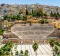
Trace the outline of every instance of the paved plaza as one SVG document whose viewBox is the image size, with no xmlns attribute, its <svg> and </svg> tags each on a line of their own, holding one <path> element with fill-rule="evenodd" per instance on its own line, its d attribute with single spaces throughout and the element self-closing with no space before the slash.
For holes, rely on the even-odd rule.
<svg viewBox="0 0 60 56">
<path fill-rule="evenodd" d="M 39 44 L 39 46 L 37 52 L 37 56 L 52 56 L 52 49 L 49 44 Z M 26 49 L 27 51 L 28 49 L 28 55 L 31 56 L 35 56 L 35 53 L 33 49 L 32 50 L 32 45 L 27 44 L 29 45 L 24 44 L 26 45 L 22 44 L 24 45 L 17 45 L 17 50 L 19 53 L 22 49 L 24 53 Z M 13 50 L 14 50 L 14 48 L 12 49 Z M 13 53 L 14 52 L 16 51 L 13 51 Z"/>
</svg>

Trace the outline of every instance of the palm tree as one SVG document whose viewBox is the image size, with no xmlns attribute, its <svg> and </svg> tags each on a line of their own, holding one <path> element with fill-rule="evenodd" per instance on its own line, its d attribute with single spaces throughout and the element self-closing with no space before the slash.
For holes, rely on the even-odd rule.
<svg viewBox="0 0 60 56">
<path fill-rule="evenodd" d="M 36 50 L 38 49 L 38 45 L 35 41 L 32 46 L 33 49 L 36 55 L 37 56 Z"/>
</svg>

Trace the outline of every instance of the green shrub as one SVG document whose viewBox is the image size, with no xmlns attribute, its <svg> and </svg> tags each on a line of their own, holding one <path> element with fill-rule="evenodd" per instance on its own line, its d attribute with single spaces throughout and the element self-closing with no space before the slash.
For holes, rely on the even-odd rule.
<svg viewBox="0 0 60 56">
<path fill-rule="evenodd" d="M 21 49 L 20 54 L 23 54 L 23 50 L 22 51 Z"/>
<path fill-rule="evenodd" d="M 18 55 L 18 51 L 16 51 L 15 55 Z"/>
<path fill-rule="evenodd" d="M 0 30 L 0 35 L 3 35 L 4 31 L 1 27 Z"/>
</svg>

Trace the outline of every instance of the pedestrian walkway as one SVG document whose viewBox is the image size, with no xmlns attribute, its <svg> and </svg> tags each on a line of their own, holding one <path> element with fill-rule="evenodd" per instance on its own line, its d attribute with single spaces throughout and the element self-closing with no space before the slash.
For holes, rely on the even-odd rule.
<svg viewBox="0 0 60 56">
<path fill-rule="evenodd" d="M 37 52 L 37 56 L 52 56 L 52 49 L 49 44 L 41 44 L 37 45 L 39 46 L 36 52 Z M 27 44 L 29 45 L 26 44 L 22 44 L 24 45 L 17 45 L 17 50 L 19 53 L 22 49 L 24 53 L 26 49 L 27 51 L 28 49 L 28 55 L 31 56 L 35 56 L 35 53 L 32 47 L 32 45 Z"/>
</svg>

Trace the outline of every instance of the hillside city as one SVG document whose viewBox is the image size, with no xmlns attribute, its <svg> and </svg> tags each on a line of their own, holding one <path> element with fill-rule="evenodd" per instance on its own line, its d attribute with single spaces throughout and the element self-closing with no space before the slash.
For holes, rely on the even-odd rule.
<svg viewBox="0 0 60 56">
<path fill-rule="evenodd" d="M 13 4 L 6 4 L 2 3 L 4 4 L 0 4 L 0 56 L 60 56 L 60 7 L 56 6 L 43 5 L 39 4 L 23 4 L 25 5 L 21 4 L 15 4 L 17 5 Z"/>
</svg>

